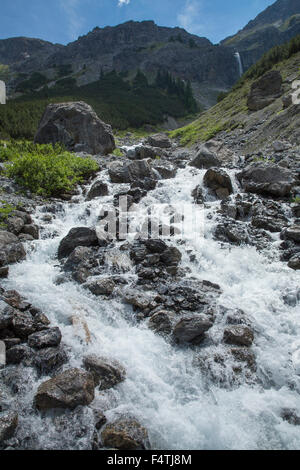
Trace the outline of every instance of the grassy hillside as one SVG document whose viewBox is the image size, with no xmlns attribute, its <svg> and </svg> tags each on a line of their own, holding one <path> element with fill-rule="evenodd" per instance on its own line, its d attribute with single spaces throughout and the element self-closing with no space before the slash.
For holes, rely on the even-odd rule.
<svg viewBox="0 0 300 470">
<path fill-rule="evenodd" d="M 172 138 L 179 138 L 182 145 L 191 145 L 197 142 L 204 142 L 212 138 L 221 131 L 230 131 L 237 128 L 243 128 L 249 123 L 254 122 L 260 118 L 256 113 L 249 112 L 247 106 L 247 98 L 253 81 L 272 68 L 280 70 L 284 80 L 288 75 L 299 73 L 300 79 L 300 36 L 297 36 L 291 41 L 281 46 L 275 47 L 265 54 L 259 62 L 249 69 L 246 73 L 228 94 L 216 105 L 207 111 L 201 114 L 198 119 L 186 126 L 170 133 Z M 271 120 L 275 116 L 271 113 L 282 113 L 282 104 L 280 98 L 276 104 L 270 108 L 267 119 Z M 264 110 L 260 114 L 264 115 Z"/>
<path fill-rule="evenodd" d="M 9 137 L 19 139 L 32 139 L 45 108 L 50 102 L 84 101 L 91 105 L 102 120 L 110 124 L 116 129 L 138 128 L 146 124 L 155 125 L 163 122 L 166 114 L 176 118 L 183 117 L 197 110 L 197 106 L 193 97 L 190 86 L 169 76 L 163 80 L 159 76 L 159 82 L 150 85 L 144 75 L 139 71 L 131 82 L 126 81 L 120 74 L 113 72 L 100 77 L 98 81 L 81 87 L 76 87 L 73 78 L 65 78 L 58 81 L 55 87 L 51 88 L 44 86 L 37 92 L 32 92 L 32 88 L 38 83 L 42 85 L 43 81 L 40 75 L 24 81 L 19 91 L 26 92 L 22 97 L 8 102 L 6 106 L 0 106 L 0 137 L 4 138 Z"/>
</svg>

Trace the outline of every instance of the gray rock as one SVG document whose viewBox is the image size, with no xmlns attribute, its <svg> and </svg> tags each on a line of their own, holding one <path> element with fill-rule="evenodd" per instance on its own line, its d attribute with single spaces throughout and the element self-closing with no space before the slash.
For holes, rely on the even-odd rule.
<svg viewBox="0 0 300 470">
<path fill-rule="evenodd" d="M 217 167 L 221 166 L 221 162 L 220 161 L 215 154 L 208 149 L 206 145 L 203 145 L 195 157 L 190 163 L 190 166 L 200 169 L 208 169 L 213 167 Z"/>
<path fill-rule="evenodd" d="M 161 261 L 168 266 L 172 265 L 176 265 L 176 266 L 180 263 L 182 256 L 181 252 L 175 247 L 168 247 L 160 256 Z"/>
<path fill-rule="evenodd" d="M 10 411 L 6 411 L 1 413 L 0 414 L 0 444 L 9 439 L 12 438 L 18 425 L 18 415 L 16 412 Z"/>
<path fill-rule="evenodd" d="M 37 325 L 32 314 L 28 311 L 20 312 L 22 311 L 15 311 L 12 322 L 12 328 L 18 338 L 19 337 L 25 340 L 28 336 L 37 331 Z"/>
<path fill-rule="evenodd" d="M 172 331 L 172 326 L 173 324 L 172 317 L 174 317 L 174 313 L 169 311 L 162 310 L 157 312 L 153 314 L 149 320 L 148 327 L 152 330 L 159 334 L 170 334 Z"/>
<path fill-rule="evenodd" d="M 248 166 L 240 173 L 237 176 L 244 190 L 251 193 L 264 194 L 272 196 L 284 197 L 290 195 L 291 189 L 294 183 L 294 179 L 293 174 L 289 170 L 274 164 L 261 163 L 259 162 Z"/>
<path fill-rule="evenodd" d="M 153 300 L 153 296 L 145 293 L 136 289 L 129 288 L 124 291 L 123 297 L 124 301 L 129 304 L 142 310 L 146 309 L 150 304 Z"/>
<path fill-rule="evenodd" d="M 207 317 L 203 315 L 197 315 L 199 316 L 188 317 L 182 318 L 176 325 L 173 331 L 173 335 L 175 339 L 178 343 L 186 343 L 198 344 L 204 340 L 205 334 L 213 325 L 212 321 Z"/>
<path fill-rule="evenodd" d="M 167 161 L 158 160 L 154 160 L 152 163 L 152 168 L 159 173 L 160 178 L 165 179 L 175 178 L 177 170 L 174 165 Z"/>
<path fill-rule="evenodd" d="M 289 260 L 288 265 L 291 269 L 298 270 L 300 269 L 300 253 L 299 255 L 295 255 Z"/>
<path fill-rule="evenodd" d="M 67 362 L 68 358 L 66 353 L 62 347 L 49 347 L 36 351 L 33 360 L 33 362 L 36 368 L 43 374 L 48 374 L 58 369 Z"/>
<path fill-rule="evenodd" d="M 204 200 L 203 191 L 201 185 L 197 185 L 193 190 L 191 194 L 194 200 L 195 204 L 203 204 Z"/>
<path fill-rule="evenodd" d="M 95 295 L 97 296 L 102 295 L 110 295 L 114 292 L 115 284 L 113 280 L 109 278 L 102 278 L 100 279 L 92 280 L 88 282 L 85 286 L 87 288 Z"/>
<path fill-rule="evenodd" d="M 24 259 L 25 259 L 26 255 L 24 248 L 22 244 L 17 237 L 17 236 L 12 233 L 6 231 L 0 230 L 0 266 L 2 267 L 8 264 L 15 263 Z"/>
<path fill-rule="evenodd" d="M 38 226 L 34 224 L 29 224 L 31 225 L 24 225 L 24 227 L 22 229 L 22 233 L 29 235 L 35 239 L 39 239 L 39 228 Z"/>
<path fill-rule="evenodd" d="M 279 98 L 282 94 L 282 78 L 280 72 L 275 70 L 273 70 L 263 75 L 260 79 L 254 82 L 251 87 L 251 90 L 248 96 L 247 105 L 250 111 L 256 111 L 264 108 L 272 103 L 275 99 Z"/>
<path fill-rule="evenodd" d="M 38 409 L 43 410 L 55 408 L 64 408 L 73 409 L 77 406 L 82 405 L 89 405 L 94 399 L 94 382 L 93 375 L 83 370 L 74 368 L 75 369 L 69 369 L 58 375 L 42 383 L 38 388 L 35 398 L 35 404 Z"/>
<path fill-rule="evenodd" d="M 104 446 L 110 448 L 121 450 L 144 450 L 149 448 L 148 434 L 146 429 L 139 424 L 135 419 L 122 418 L 112 423 L 108 424 L 105 428 L 101 434 L 101 438 Z"/>
<path fill-rule="evenodd" d="M 14 315 L 14 309 L 7 304 L 7 303 L 2 300 L 0 300 L 0 330 L 5 329 L 11 326 Z"/>
<path fill-rule="evenodd" d="M 9 216 L 6 222 L 7 226 L 9 232 L 11 232 L 16 235 L 17 235 L 20 233 L 24 226 L 25 225 L 24 222 L 23 218 L 22 218 L 15 216 Z"/>
<path fill-rule="evenodd" d="M 155 179 L 155 176 L 147 160 L 142 160 L 128 161 L 123 162 L 114 162 L 109 165 L 108 170 L 110 178 L 112 183 L 132 183 L 139 180 L 143 180 L 146 178 Z"/>
<path fill-rule="evenodd" d="M 224 332 L 224 342 L 227 344 L 237 345 L 240 346 L 246 346 L 248 347 L 252 345 L 254 339 L 254 335 L 252 330 L 250 327 L 246 326 L 238 325 L 237 325 L 226 328 Z"/>
<path fill-rule="evenodd" d="M 167 136 L 168 135 L 160 133 L 148 137 L 147 142 L 153 147 L 165 148 L 169 148 L 172 146 L 172 142 L 171 141 Z"/>
<path fill-rule="evenodd" d="M 112 131 L 111 126 L 101 121 L 97 115 L 89 105 L 83 102 L 73 102 L 69 103 L 60 103 L 48 105 L 40 122 L 35 138 L 35 143 L 53 143 L 60 142 L 69 150 L 74 151 L 76 146 L 80 145 L 80 150 L 93 154 L 107 154 L 111 152 L 115 149 L 115 143 Z"/>
<path fill-rule="evenodd" d="M 36 349 L 40 349 L 50 347 L 54 347 L 59 345 L 61 341 L 62 337 L 60 330 L 57 326 L 53 328 L 49 328 L 32 334 L 28 337 L 28 345 L 32 348 Z"/>
<path fill-rule="evenodd" d="M 106 390 L 113 387 L 121 382 L 125 380 L 126 374 L 125 368 L 121 365 L 118 361 L 109 359 L 104 357 L 99 357 L 95 355 L 89 355 L 84 358 L 83 363 L 85 368 L 93 375 L 94 379 L 95 386 L 99 386 L 99 390 Z"/>
<path fill-rule="evenodd" d="M 107 184 L 103 183 L 100 181 L 96 181 L 92 186 L 89 191 L 86 197 L 86 200 L 89 201 L 95 198 L 108 195 L 108 188 Z"/>
<path fill-rule="evenodd" d="M 12 364 L 16 365 L 21 363 L 25 363 L 23 364 L 29 366 L 32 364 L 32 356 L 33 358 L 32 350 L 25 344 L 19 344 L 12 347 L 6 351 L 6 363 L 8 364 Z"/>
<path fill-rule="evenodd" d="M 64 237 L 60 243 L 58 250 L 58 258 L 60 259 L 70 255 L 73 250 L 78 246 L 85 247 L 95 246 L 98 245 L 98 239 L 95 230 L 90 229 L 86 227 L 77 227 L 70 230 L 66 237 Z"/>
<path fill-rule="evenodd" d="M 294 242 L 300 243 L 300 225 L 295 225 L 288 227 L 284 232 L 284 237 L 289 240 L 296 241 Z"/>
<path fill-rule="evenodd" d="M 216 197 L 220 199 L 224 199 L 228 197 L 233 191 L 231 180 L 228 174 L 224 171 L 220 169 L 209 169 L 204 176 L 203 182 L 206 187 L 210 189 L 210 190 Z"/>
</svg>

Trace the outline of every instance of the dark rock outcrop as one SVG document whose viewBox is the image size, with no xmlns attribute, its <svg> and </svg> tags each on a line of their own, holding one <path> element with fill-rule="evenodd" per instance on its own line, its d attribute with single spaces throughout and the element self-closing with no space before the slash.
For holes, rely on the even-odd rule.
<svg viewBox="0 0 300 470">
<path fill-rule="evenodd" d="M 12 233 L 6 231 L 0 230 L 0 267 L 10 264 L 15 263 L 24 259 L 25 259 L 26 255 L 23 245 L 20 242 L 17 236 Z"/>
<path fill-rule="evenodd" d="M 93 375 L 95 386 L 99 386 L 99 390 L 106 390 L 113 387 L 119 383 L 125 380 L 126 374 L 125 368 L 117 361 L 94 355 L 89 355 L 84 358 L 83 363 L 85 368 Z"/>
<path fill-rule="evenodd" d="M 90 229 L 86 227 L 77 227 L 70 230 L 66 237 L 64 237 L 60 243 L 58 250 L 58 258 L 60 259 L 65 257 L 71 254 L 73 250 L 77 247 L 85 247 L 96 246 L 98 243 L 98 238 L 95 230 Z"/>
<path fill-rule="evenodd" d="M 257 111 L 264 108 L 272 103 L 275 99 L 279 98 L 282 94 L 282 78 L 280 72 L 275 70 L 266 73 L 258 80 L 253 83 L 248 97 L 247 104 L 248 108 L 252 111 Z"/>
<path fill-rule="evenodd" d="M 203 184 L 219 199 L 224 199 L 228 197 L 233 191 L 231 180 L 228 174 L 224 170 L 218 169 L 209 169 L 204 176 Z"/>
<path fill-rule="evenodd" d="M 274 164 L 262 163 L 258 162 L 248 166 L 240 173 L 237 176 L 244 190 L 248 192 L 272 196 L 283 197 L 289 196 L 293 185 L 295 181 L 291 171 Z"/>
<path fill-rule="evenodd" d="M 101 121 L 97 115 L 89 105 L 83 102 L 73 102 L 69 103 L 60 103 L 48 105 L 42 118 L 35 136 L 35 142 L 43 144 L 61 142 L 68 150 L 75 151 L 83 151 L 93 154 L 107 154 L 111 152 L 115 149 L 115 144 L 113 134 L 110 126 Z"/>
<path fill-rule="evenodd" d="M 190 162 L 190 166 L 200 169 L 208 169 L 214 167 L 219 167 L 221 164 L 220 160 L 217 157 L 212 151 L 208 149 L 206 145 L 203 145 L 198 152 L 194 159 Z"/>
<path fill-rule="evenodd" d="M 108 195 L 108 188 L 107 184 L 103 183 L 100 181 L 96 181 L 92 186 L 88 192 L 86 198 L 87 201 L 89 201 L 95 198 Z"/>
<path fill-rule="evenodd" d="M 206 316 L 198 315 L 199 316 L 188 317 L 181 319 L 176 325 L 173 331 L 173 334 L 176 341 L 180 343 L 186 343 L 199 344 L 205 338 L 205 334 L 213 325 L 210 319 Z"/>
</svg>

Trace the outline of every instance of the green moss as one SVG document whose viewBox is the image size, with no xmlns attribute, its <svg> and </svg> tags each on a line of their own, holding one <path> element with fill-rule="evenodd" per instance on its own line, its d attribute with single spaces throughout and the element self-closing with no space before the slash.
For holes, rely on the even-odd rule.
<svg viewBox="0 0 300 470">
<path fill-rule="evenodd" d="M 122 157 L 123 155 L 123 153 L 120 148 L 116 148 L 113 152 L 113 156 L 114 155 L 118 157 Z"/>
<path fill-rule="evenodd" d="M 0 229 L 5 229 L 7 228 L 7 224 L 6 223 L 7 219 L 16 208 L 5 201 L 0 200 Z"/>
</svg>

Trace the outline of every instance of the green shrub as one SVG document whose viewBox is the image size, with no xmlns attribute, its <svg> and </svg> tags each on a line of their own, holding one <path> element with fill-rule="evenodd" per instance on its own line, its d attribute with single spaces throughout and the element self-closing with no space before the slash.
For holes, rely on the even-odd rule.
<svg viewBox="0 0 300 470">
<path fill-rule="evenodd" d="M 4 229 L 7 228 L 6 221 L 9 216 L 16 208 L 5 201 L 0 201 L 0 229 Z"/>
<path fill-rule="evenodd" d="M 37 145 L 29 143 L 20 151 L 16 150 L 21 143 L 14 143 L 10 148 L 15 148 L 12 158 L 10 152 L 10 162 L 6 168 L 6 173 L 8 177 L 12 178 L 21 186 L 37 194 L 45 196 L 58 196 L 64 192 L 72 190 L 76 184 L 82 181 L 94 173 L 98 170 L 98 164 L 90 158 L 83 159 L 71 153 L 62 150 L 60 146 L 42 145 Z"/>
</svg>

